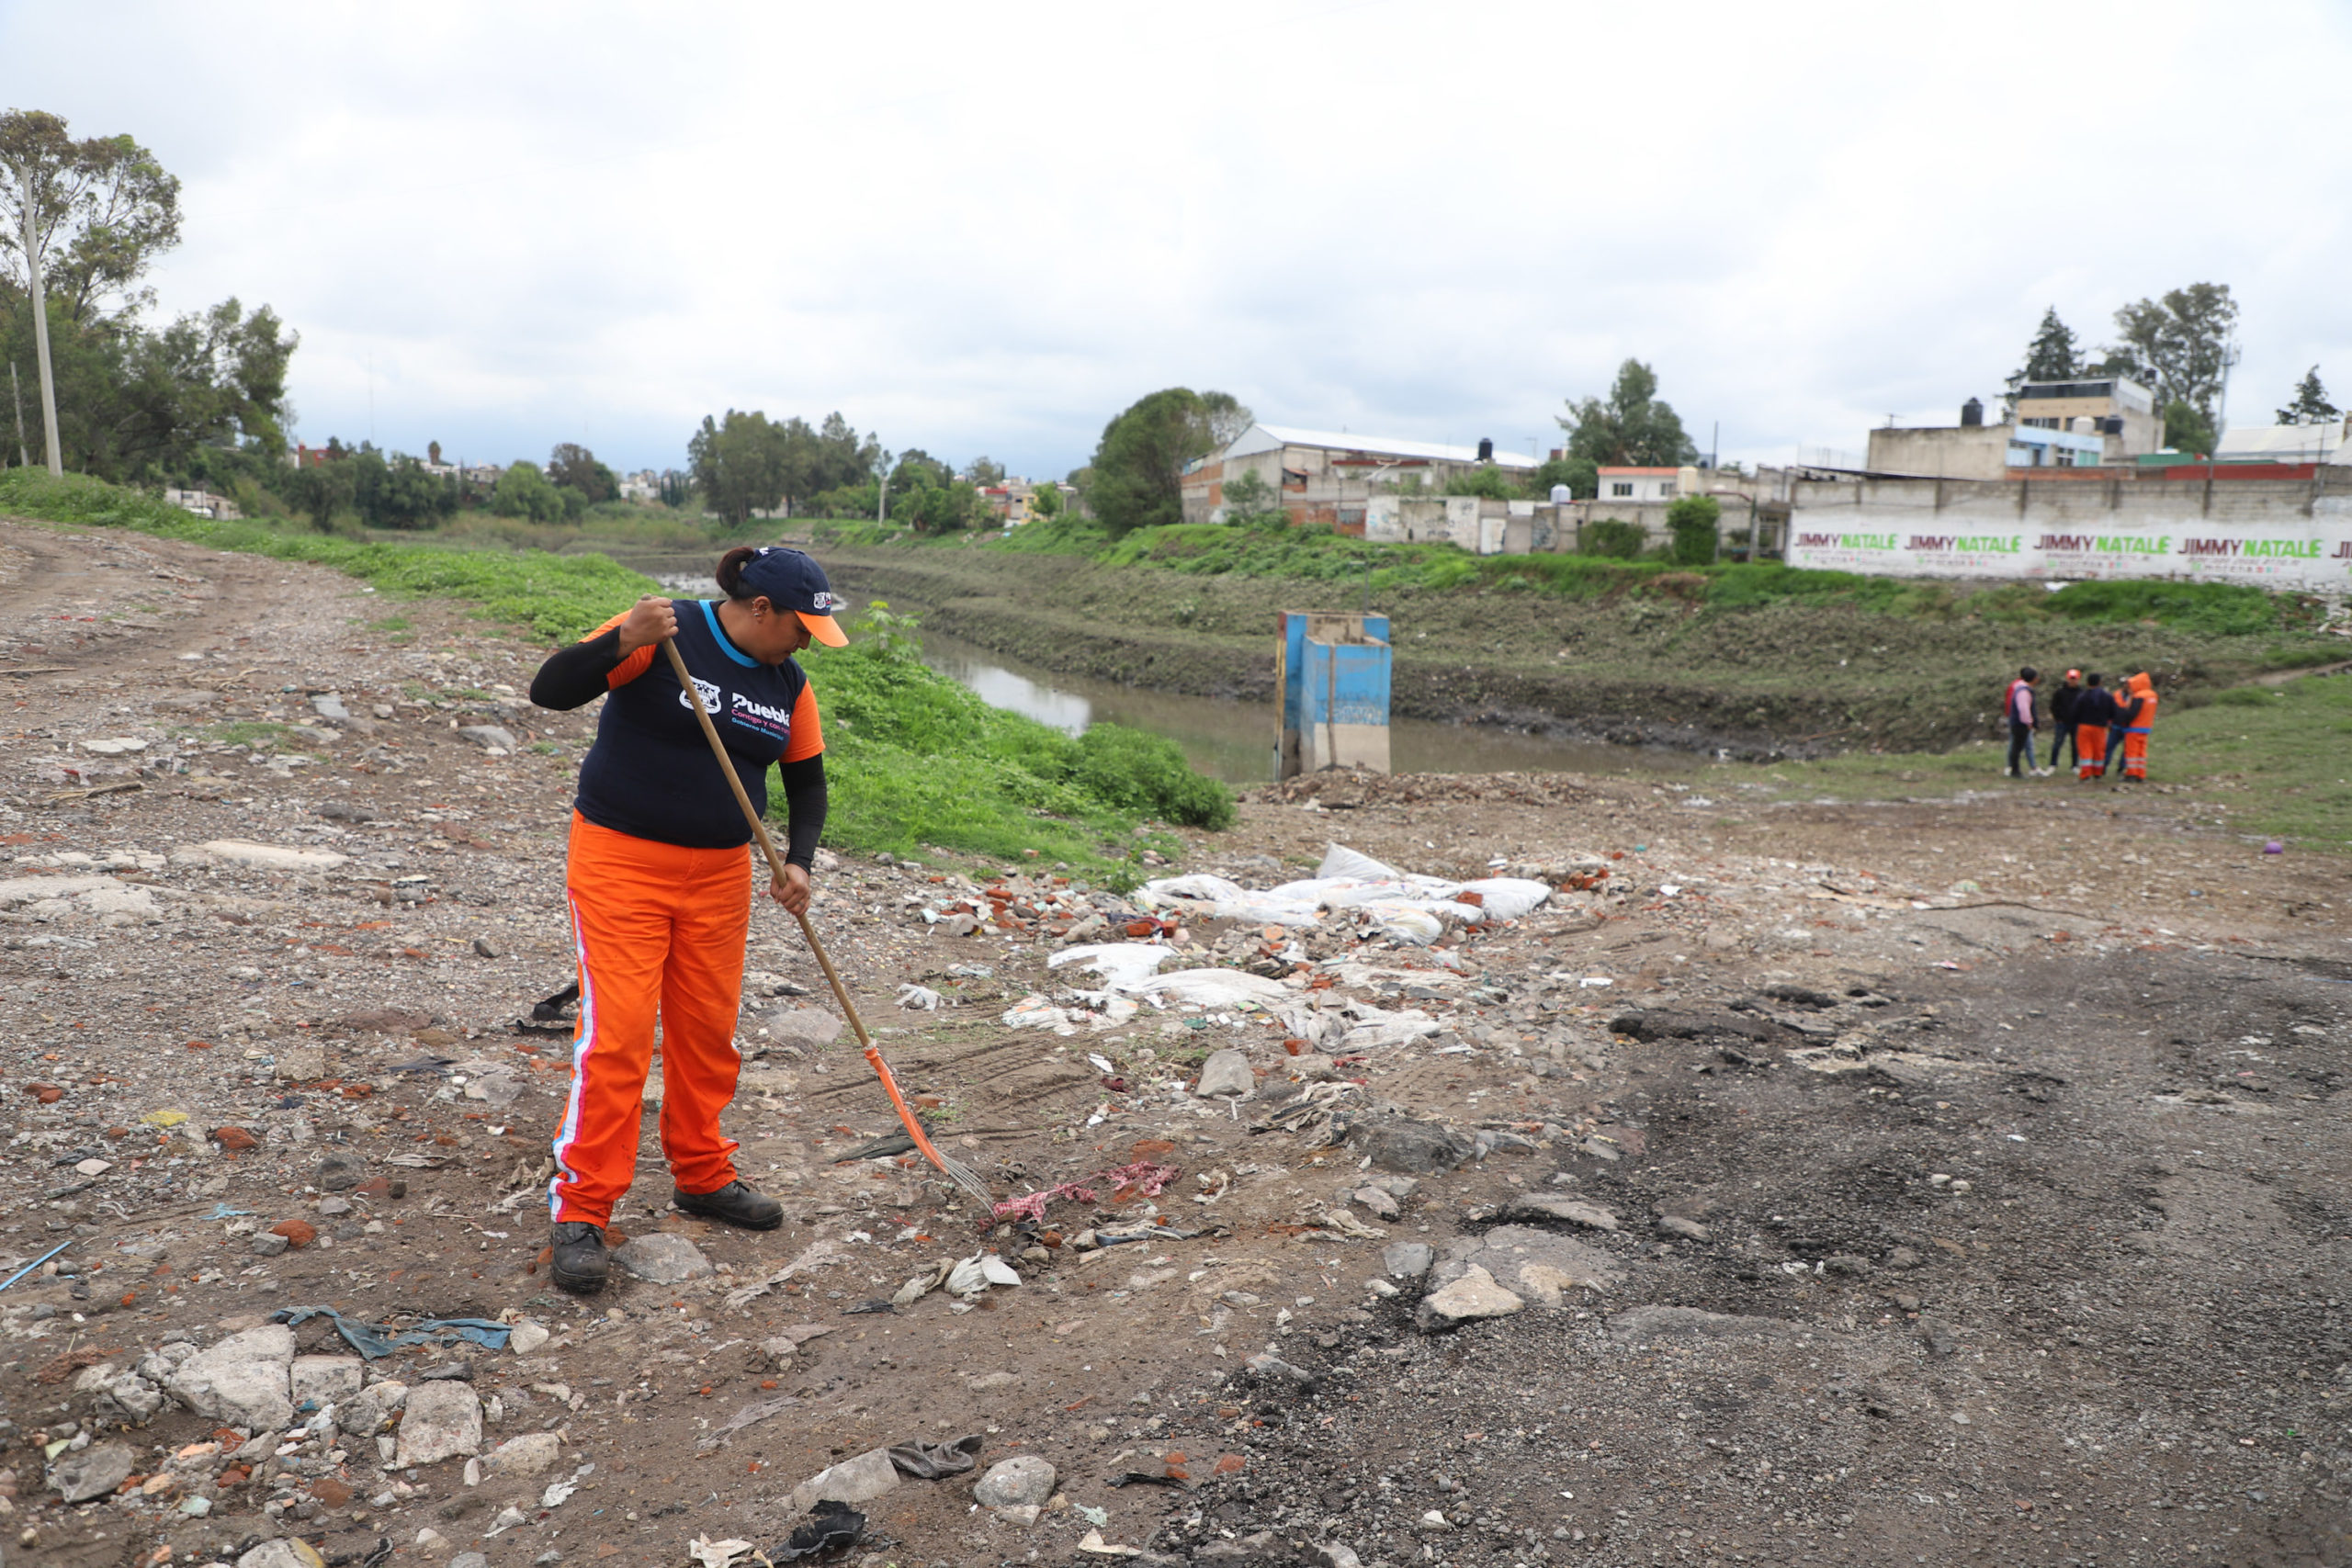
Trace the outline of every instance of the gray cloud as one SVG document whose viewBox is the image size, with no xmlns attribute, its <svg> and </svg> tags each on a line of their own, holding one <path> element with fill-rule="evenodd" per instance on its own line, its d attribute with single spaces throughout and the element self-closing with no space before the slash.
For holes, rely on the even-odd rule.
<svg viewBox="0 0 2352 1568">
<path fill-rule="evenodd" d="M 1781 458 L 1799 442 L 1852 448 L 1889 412 L 1923 418 L 1997 391 L 2045 304 L 2096 343 L 2123 301 L 2199 278 L 2232 283 L 2245 312 L 2233 412 L 2262 422 L 2314 360 L 2352 392 L 2352 306 L 2339 282 L 2352 206 L 2328 111 L 2352 57 L 2342 11 L 2313 0 L 2246 13 L 2214 4 L 2092 5 L 2016 21 L 1887 6 L 1427 6 L 1283 0 L 1155 12 L 1091 6 L 306 7 L 107 5 L 0 11 L 0 51 L 23 62 L 13 99 L 65 114 L 81 132 L 132 132 L 187 181 L 187 240 L 157 277 L 167 308 L 267 300 L 304 333 L 293 384 L 305 437 L 367 435 L 385 445 L 506 459 L 579 439 L 627 467 L 674 465 L 696 420 L 729 406 L 849 418 L 890 444 L 1057 474 L 1083 460 L 1107 416 L 1167 383 L 1226 387 L 1274 421 L 1519 446 L 1553 440 L 1562 399 L 1600 390 L 1626 355 L 1651 360 L 1695 434 L 1720 419 L 1726 456 Z"/>
</svg>

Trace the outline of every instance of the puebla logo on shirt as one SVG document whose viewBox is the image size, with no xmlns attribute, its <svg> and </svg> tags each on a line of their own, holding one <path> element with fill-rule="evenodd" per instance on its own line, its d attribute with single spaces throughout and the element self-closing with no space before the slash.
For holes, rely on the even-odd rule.
<svg viewBox="0 0 2352 1568">
<path fill-rule="evenodd" d="M 722 690 L 718 684 L 697 676 L 692 676 L 694 686 L 702 700 L 702 706 L 707 711 L 717 712 L 721 708 Z M 678 699 L 681 706 L 691 710 L 695 705 L 682 687 Z"/>
</svg>

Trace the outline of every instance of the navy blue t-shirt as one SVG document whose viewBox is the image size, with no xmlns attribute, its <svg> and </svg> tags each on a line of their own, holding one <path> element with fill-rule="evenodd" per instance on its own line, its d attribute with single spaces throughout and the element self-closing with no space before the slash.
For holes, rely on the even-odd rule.
<svg viewBox="0 0 2352 1568">
<path fill-rule="evenodd" d="M 688 848 L 729 848 L 749 843 L 752 835 L 667 658 L 656 644 L 629 654 L 612 671 L 595 740 L 582 765 L 575 807 L 589 822 L 632 836 Z M 812 757 L 824 750 L 820 723 L 805 671 L 792 660 L 770 667 L 745 654 L 727 637 L 710 601 L 676 601 L 677 647 L 755 808 L 765 814 L 767 769 Z M 615 616 L 582 641 L 610 634 L 625 616 Z"/>
</svg>

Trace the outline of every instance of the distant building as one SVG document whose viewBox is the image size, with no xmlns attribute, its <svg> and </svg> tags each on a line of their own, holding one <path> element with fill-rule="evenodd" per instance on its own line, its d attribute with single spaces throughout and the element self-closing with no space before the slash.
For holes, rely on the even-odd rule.
<svg viewBox="0 0 2352 1568">
<path fill-rule="evenodd" d="M 653 503 L 660 500 L 660 477 L 654 470 L 648 468 L 618 477 L 618 491 L 622 499 L 641 503 Z"/>
<path fill-rule="evenodd" d="M 218 520 L 240 520 L 243 514 L 236 505 L 227 498 L 200 489 L 186 490 L 167 487 L 163 492 L 165 503 L 197 514 Z"/>
<path fill-rule="evenodd" d="M 2252 425 L 2228 428 L 2219 438 L 2212 457 L 2222 462 L 2335 463 L 2344 460 L 2338 457 L 2352 432 L 2352 419 L 2342 423 L 2265 426 Z"/>
<path fill-rule="evenodd" d="M 1223 521 L 1227 486 L 1254 472 L 1294 524 L 1325 523 L 1343 533 L 1361 535 L 1364 531 L 1367 503 L 1373 494 L 1415 490 L 1440 494 L 1454 478 L 1491 465 L 1522 479 L 1537 467 L 1533 457 L 1494 449 L 1491 441 L 1470 446 L 1255 423 L 1222 451 L 1193 465 L 1182 478 L 1182 513 L 1185 521 Z"/>
<path fill-rule="evenodd" d="M 1677 498 L 1680 469 L 1673 467 L 1602 467 L 1598 469 L 1598 499 L 1607 502 L 1642 502 L 1670 501 Z"/>
<path fill-rule="evenodd" d="M 2123 462 L 2161 448 L 2163 431 L 2153 391 L 2142 384 L 2125 378 L 2101 378 L 2023 383 L 2017 391 L 2014 423 L 2020 429 L 2052 430 L 2102 436 L 2102 461 Z"/>
</svg>

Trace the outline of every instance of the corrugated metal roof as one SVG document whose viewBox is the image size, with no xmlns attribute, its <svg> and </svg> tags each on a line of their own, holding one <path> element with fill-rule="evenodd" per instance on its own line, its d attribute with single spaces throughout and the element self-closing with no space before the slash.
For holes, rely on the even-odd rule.
<svg viewBox="0 0 2352 1568">
<path fill-rule="evenodd" d="M 1361 453 L 1376 457 L 1418 459 L 1474 464 L 1480 460 L 1476 447 L 1339 432 L 1318 431 L 1259 423 L 1252 426 L 1226 449 L 1225 457 L 1246 457 L 1288 446 Z M 1509 452 L 1498 446 L 1491 459 L 1498 467 L 1526 471 L 1539 467 L 1533 457 Z"/>
<path fill-rule="evenodd" d="M 2282 460 L 2321 461 L 2336 452 L 2345 442 L 2345 426 L 2337 423 L 2231 427 L 2220 438 L 2214 456 L 2218 458 L 2258 457 Z"/>
</svg>

